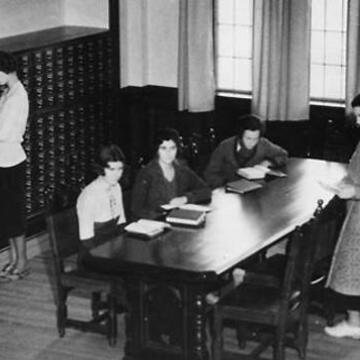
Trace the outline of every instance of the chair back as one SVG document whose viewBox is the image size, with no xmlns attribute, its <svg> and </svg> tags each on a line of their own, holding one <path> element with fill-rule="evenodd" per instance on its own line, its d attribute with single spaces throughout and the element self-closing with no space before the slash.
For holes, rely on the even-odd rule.
<svg viewBox="0 0 360 360">
<path fill-rule="evenodd" d="M 294 310 L 299 309 L 305 313 L 309 296 L 309 288 L 315 260 L 315 252 L 317 245 L 320 228 L 320 224 L 324 221 L 326 213 L 322 208 L 322 201 L 320 201 L 312 219 L 301 226 L 298 226 L 290 237 L 290 241 L 283 283 L 281 302 L 282 307 L 286 313 Z"/>
<path fill-rule="evenodd" d="M 79 248 L 78 221 L 76 212 L 76 208 L 75 206 L 56 213 L 48 215 L 46 220 L 50 240 L 50 244 L 52 252 L 58 267 L 61 272 L 63 271 L 63 261 L 67 258 L 78 253 Z"/>
</svg>

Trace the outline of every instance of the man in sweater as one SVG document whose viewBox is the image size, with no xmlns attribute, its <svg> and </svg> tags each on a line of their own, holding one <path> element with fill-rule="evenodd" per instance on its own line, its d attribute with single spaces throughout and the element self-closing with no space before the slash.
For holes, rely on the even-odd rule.
<svg viewBox="0 0 360 360">
<path fill-rule="evenodd" d="M 261 165 L 267 167 L 281 167 L 286 163 L 288 156 L 287 151 L 262 136 L 263 130 L 263 125 L 261 119 L 255 115 L 249 114 L 239 118 L 240 130 L 237 135 L 233 136 L 222 141 L 214 151 L 209 162 L 204 174 L 207 183 L 213 188 L 225 185 L 227 182 L 239 179 L 237 172 L 238 168 L 249 167 L 256 165 Z"/>
</svg>

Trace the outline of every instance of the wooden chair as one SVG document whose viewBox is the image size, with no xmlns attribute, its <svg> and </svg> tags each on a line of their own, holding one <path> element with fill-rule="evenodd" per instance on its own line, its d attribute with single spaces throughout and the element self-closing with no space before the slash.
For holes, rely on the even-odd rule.
<svg viewBox="0 0 360 360">
<path fill-rule="evenodd" d="M 285 346 L 291 346 L 298 350 L 300 358 L 305 359 L 308 334 L 307 323 L 307 309 L 309 293 L 309 286 L 314 259 L 314 250 L 316 242 L 316 234 L 321 210 L 318 208 L 313 219 L 295 230 L 291 235 L 284 278 L 263 273 L 252 273 L 247 271 L 242 283 L 222 298 L 219 303 L 214 306 L 213 317 L 213 360 L 220 360 L 223 354 L 221 334 L 224 326 L 230 321 L 237 324 L 237 334 L 239 343 L 245 347 L 247 339 L 257 341 L 258 345 L 251 353 L 237 354 L 237 359 L 259 359 L 259 357 L 268 346 L 273 345 L 273 359 L 280 360 L 285 359 Z"/>
<path fill-rule="evenodd" d="M 115 345 L 117 332 L 116 309 L 116 282 L 109 277 L 89 272 L 77 266 L 77 257 L 79 242 L 77 217 L 75 207 L 70 208 L 47 216 L 47 225 L 53 259 L 57 314 L 57 326 L 60 337 L 65 336 L 65 329 L 68 327 L 79 329 L 85 331 L 97 332 L 106 335 L 111 346 Z M 91 298 L 91 318 L 87 321 L 68 317 L 67 302 L 70 293 Z"/>
</svg>

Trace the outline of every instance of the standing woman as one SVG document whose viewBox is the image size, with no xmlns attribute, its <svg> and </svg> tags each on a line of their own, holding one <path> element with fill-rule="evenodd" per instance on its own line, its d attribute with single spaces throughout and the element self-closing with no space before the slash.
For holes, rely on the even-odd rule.
<svg viewBox="0 0 360 360">
<path fill-rule="evenodd" d="M 22 146 L 23 137 L 26 129 L 26 125 L 29 111 L 29 103 L 27 93 L 24 87 L 17 77 L 17 65 L 16 60 L 12 54 L 0 51 L 0 86 L 2 90 L 0 101 L 0 221 L 0 238 L 9 240 L 9 261 L 2 269 L 0 273 L 0 277 L 12 280 L 21 279 L 29 273 L 27 266 L 27 258 L 25 234 L 26 226 L 25 195 L 25 179 L 26 155 Z"/>
<path fill-rule="evenodd" d="M 170 128 L 166 128 L 158 131 L 155 139 L 154 150 L 155 157 L 138 173 L 132 193 L 131 211 L 134 218 L 142 218 L 155 219 L 162 215 L 161 205 L 169 204 L 175 206 L 179 206 L 188 203 L 207 201 L 211 199 L 211 191 L 208 185 L 197 175 L 190 168 L 178 161 L 177 157 L 179 144 L 179 133 L 174 129 Z"/>
<path fill-rule="evenodd" d="M 335 291 L 336 296 L 343 302 L 347 310 L 348 315 L 347 319 L 340 322 L 334 326 L 330 327 L 325 327 L 325 332 L 329 335 L 335 337 L 347 337 L 360 339 L 360 142 L 359 142 L 351 159 L 348 168 L 348 176 L 340 185 L 337 194 L 340 198 L 347 199 L 347 215 L 343 225 L 333 257 L 332 264 L 328 278 L 328 286 Z M 356 126 L 360 128 L 360 94 L 353 99 L 351 105 L 356 118 Z"/>
</svg>

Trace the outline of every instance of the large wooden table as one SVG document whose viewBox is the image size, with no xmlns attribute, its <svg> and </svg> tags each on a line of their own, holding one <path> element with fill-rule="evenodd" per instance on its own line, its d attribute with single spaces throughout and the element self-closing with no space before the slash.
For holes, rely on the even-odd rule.
<svg viewBox="0 0 360 360">
<path fill-rule="evenodd" d="M 253 192 L 242 195 L 227 193 L 222 189 L 214 189 L 211 205 L 212 211 L 207 214 L 205 227 L 198 229 L 175 227 L 166 233 L 148 241 L 125 235 L 121 235 L 93 249 L 91 254 L 110 264 L 114 274 L 125 280 L 129 305 L 129 313 L 126 320 L 126 334 L 125 359 L 208 359 L 209 355 L 206 343 L 206 315 L 209 308 L 205 301 L 205 294 L 230 273 L 233 268 L 247 258 L 270 246 L 302 224 L 310 219 L 317 206 L 317 200 L 322 199 L 325 206 L 333 198 L 333 194 L 321 186 L 318 181 L 335 182 L 341 179 L 346 173 L 346 165 L 322 160 L 292 158 L 284 170 L 289 176 L 267 181 L 264 187 Z"/>
</svg>

